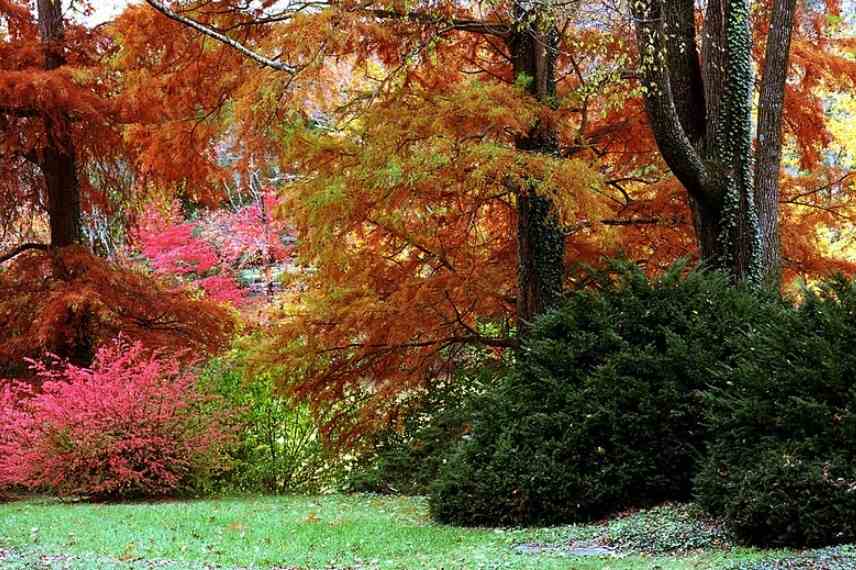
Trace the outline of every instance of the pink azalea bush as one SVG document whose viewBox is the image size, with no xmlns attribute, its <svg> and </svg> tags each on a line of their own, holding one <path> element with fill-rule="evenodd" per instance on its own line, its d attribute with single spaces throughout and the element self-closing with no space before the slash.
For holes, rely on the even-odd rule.
<svg viewBox="0 0 856 570">
<path fill-rule="evenodd" d="M 120 338 L 99 351 L 91 368 L 80 368 L 67 364 L 52 368 L 42 363 L 33 364 L 41 384 L 41 391 L 6 381 L 0 393 L 0 488 L 19 487 L 49 491 L 61 496 L 88 496 L 108 499 L 169 496 L 189 487 L 195 480 L 221 467 L 225 449 L 233 438 L 223 413 L 213 413 L 210 399 L 197 390 L 195 375 L 184 372 L 176 360 Z"/>
</svg>

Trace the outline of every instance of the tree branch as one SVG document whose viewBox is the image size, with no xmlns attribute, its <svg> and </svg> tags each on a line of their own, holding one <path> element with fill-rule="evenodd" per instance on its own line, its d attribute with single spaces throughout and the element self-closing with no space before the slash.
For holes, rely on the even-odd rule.
<svg viewBox="0 0 856 570">
<path fill-rule="evenodd" d="M 681 125 L 691 142 L 696 145 L 701 142 L 706 132 L 705 116 L 704 83 L 702 78 L 701 65 L 696 44 L 697 34 L 695 26 L 695 0 L 672 0 L 663 3 L 664 28 L 669 32 L 670 41 L 665 56 L 665 64 L 668 68 L 672 96 Z"/>
<path fill-rule="evenodd" d="M 644 225 L 656 225 L 661 222 L 660 218 L 650 217 L 652 218 L 624 219 L 606 219 L 600 220 L 601 224 L 609 226 L 621 226 Z"/>
<path fill-rule="evenodd" d="M 33 118 L 39 115 L 35 110 L 29 108 L 11 107 L 0 107 L 0 114 L 7 115 L 20 118 Z"/>
<path fill-rule="evenodd" d="M 234 49 L 261 65 L 267 67 L 293 75 L 297 73 L 298 69 L 297 67 L 268 58 L 254 51 L 235 40 L 216 30 L 197 21 L 177 13 L 166 5 L 154 0 L 145 0 L 147 4 L 160 13 L 168 18 L 191 28 L 220 42 Z"/>
<path fill-rule="evenodd" d="M 683 127 L 675 101 L 667 58 L 668 48 L 664 40 L 662 0 L 643 0 L 633 3 L 633 15 L 638 47 L 643 59 L 640 66 L 640 75 L 644 90 L 644 98 L 651 128 L 661 154 L 673 173 L 692 196 L 697 199 L 704 199 L 708 186 L 708 174 L 703 161 Z"/>
<path fill-rule="evenodd" d="M 25 243 L 15 247 L 9 251 L 1 255 L 0 256 L 0 265 L 22 253 L 29 250 L 36 250 L 47 251 L 49 247 L 47 244 L 37 243 Z"/>
<path fill-rule="evenodd" d="M 830 190 L 835 186 L 841 185 L 851 177 L 856 175 L 856 170 L 845 173 L 845 174 L 836 179 L 818 187 L 807 190 L 790 197 L 786 200 L 780 201 L 783 203 L 794 203 L 791 201 L 801 199 L 825 191 Z"/>
<path fill-rule="evenodd" d="M 511 31 L 507 24 L 500 22 L 492 22 L 468 19 L 450 19 L 419 12 L 400 12 L 392 10 L 376 9 L 367 9 L 362 12 L 378 18 L 397 19 L 405 19 L 419 23 L 434 24 L 442 24 L 451 29 L 495 36 L 503 38 L 507 37 Z"/>
</svg>

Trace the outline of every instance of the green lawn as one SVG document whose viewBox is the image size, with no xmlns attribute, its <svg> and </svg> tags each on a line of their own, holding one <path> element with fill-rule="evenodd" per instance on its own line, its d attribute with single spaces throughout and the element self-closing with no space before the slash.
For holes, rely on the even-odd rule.
<svg viewBox="0 0 856 570">
<path fill-rule="evenodd" d="M 711 548 L 682 556 L 632 553 L 603 558 L 575 557 L 561 553 L 519 554 L 513 546 L 524 543 L 561 545 L 608 535 L 622 536 L 624 545 L 640 544 L 654 551 L 675 547 L 683 535 L 678 522 L 654 523 L 645 519 L 645 513 L 605 525 L 571 526 L 543 529 L 464 529 L 435 525 L 428 519 L 424 499 L 408 497 L 344 496 L 301 497 L 289 496 L 123 504 L 65 504 L 52 500 L 33 500 L 0 504 L 0 568 L 173 568 L 180 569 L 249 567 L 253 568 L 478 569 L 708 569 L 733 567 L 736 560 L 755 561 L 766 555 L 762 552 L 742 549 Z M 652 541 L 640 540 L 638 535 L 656 527 L 667 537 Z"/>
</svg>

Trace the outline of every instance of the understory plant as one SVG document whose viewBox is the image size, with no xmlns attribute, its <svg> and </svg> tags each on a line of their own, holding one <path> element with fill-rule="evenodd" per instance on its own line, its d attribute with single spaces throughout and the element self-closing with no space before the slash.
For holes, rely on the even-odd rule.
<svg viewBox="0 0 856 570">
<path fill-rule="evenodd" d="M 485 393 L 491 390 L 510 364 L 510 353 L 500 354 L 484 347 L 466 346 L 449 355 L 449 369 L 427 386 L 415 389 L 402 397 L 398 405 L 397 421 L 365 438 L 368 442 L 347 474 L 343 485 L 346 491 L 414 495 L 428 494 L 451 450 L 460 442 L 468 438 L 472 428 L 473 404 L 481 401 Z"/>
<path fill-rule="evenodd" d="M 211 483 L 219 490 L 245 492 L 316 492 L 332 486 L 336 464 L 335 454 L 324 444 L 319 428 L 319 422 L 307 405 L 296 401 L 280 391 L 276 385 L 277 370 L 249 365 L 250 354 L 246 347 L 253 338 L 238 339 L 230 352 L 208 362 L 201 376 L 201 383 L 206 392 L 217 397 L 217 404 L 230 412 L 239 434 L 227 451 L 231 468 Z"/>
<path fill-rule="evenodd" d="M 196 376 L 181 364 L 180 360 L 161 352 L 148 350 L 141 344 L 120 337 L 99 350 L 91 367 L 84 368 L 61 362 L 32 362 L 38 384 L 4 384 L 0 404 L 0 487 L 18 487 L 49 492 L 61 496 L 86 496 L 97 499 L 124 499 L 171 496 L 190 489 L 223 466 L 225 449 L 233 437 L 224 413 L 210 411 L 211 398 L 198 391 Z"/>
</svg>

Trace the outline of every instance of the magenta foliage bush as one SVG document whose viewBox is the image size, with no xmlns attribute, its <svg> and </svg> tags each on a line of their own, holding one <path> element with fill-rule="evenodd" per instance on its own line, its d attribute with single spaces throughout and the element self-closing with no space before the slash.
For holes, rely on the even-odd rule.
<svg viewBox="0 0 856 570">
<path fill-rule="evenodd" d="M 177 359 L 146 350 L 140 343 L 132 343 L 120 338 L 99 351 L 91 368 L 80 368 L 67 364 L 32 363 L 42 387 L 37 391 L 28 386 L 6 382 L 0 393 L 0 489 L 14 487 L 48 491 L 61 496 L 85 496 L 106 499 L 170 496 L 188 488 L 222 466 L 223 450 L 233 438 L 223 412 L 210 412 L 223 407 L 211 405 L 210 398 L 197 391 L 195 376 L 182 370 Z"/>
</svg>

